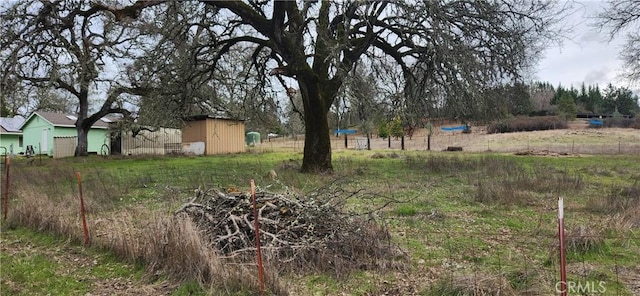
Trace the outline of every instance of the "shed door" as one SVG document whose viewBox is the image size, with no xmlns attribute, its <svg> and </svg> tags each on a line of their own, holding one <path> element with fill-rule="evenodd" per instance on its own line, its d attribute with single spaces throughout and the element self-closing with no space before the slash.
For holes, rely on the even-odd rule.
<svg viewBox="0 0 640 296">
<path fill-rule="evenodd" d="M 49 149 L 48 148 L 48 138 L 49 140 L 48 133 L 48 129 L 43 129 L 42 132 L 41 150 L 40 153 L 43 153 L 48 154 Z"/>
</svg>

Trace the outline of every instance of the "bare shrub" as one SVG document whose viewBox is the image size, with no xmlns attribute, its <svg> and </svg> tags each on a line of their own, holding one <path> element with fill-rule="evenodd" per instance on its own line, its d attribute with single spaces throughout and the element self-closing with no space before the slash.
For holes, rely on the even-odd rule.
<svg viewBox="0 0 640 296">
<path fill-rule="evenodd" d="M 634 127 L 637 123 L 637 119 L 627 118 L 618 118 L 612 117 L 614 118 L 605 118 L 603 121 L 603 125 L 604 127 L 615 128 L 630 128 Z"/>
<path fill-rule="evenodd" d="M 556 116 L 547 116 L 527 117 L 521 116 L 519 117 L 509 118 L 499 122 L 491 124 L 487 126 L 487 133 L 491 134 L 494 133 L 506 133 L 513 132 L 534 131 L 543 130 L 564 129 L 568 128 L 567 122 Z"/>
</svg>

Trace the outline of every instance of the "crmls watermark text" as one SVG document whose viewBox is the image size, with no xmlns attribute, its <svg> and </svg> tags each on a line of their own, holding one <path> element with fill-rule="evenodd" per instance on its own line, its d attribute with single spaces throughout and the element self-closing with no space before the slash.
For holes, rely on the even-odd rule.
<svg viewBox="0 0 640 296">
<path fill-rule="evenodd" d="M 555 286 L 556 292 L 561 293 L 565 292 L 572 293 L 582 293 L 599 294 L 603 294 L 607 291 L 605 286 L 606 282 L 602 281 L 568 281 L 566 282 L 558 281 Z"/>
</svg>

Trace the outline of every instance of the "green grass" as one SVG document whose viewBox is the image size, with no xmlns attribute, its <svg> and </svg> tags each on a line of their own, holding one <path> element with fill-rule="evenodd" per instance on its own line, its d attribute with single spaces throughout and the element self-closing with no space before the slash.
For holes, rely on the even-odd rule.
<svg viewBox="0 0 640 296">
<path fill-rule="evenodd" d="M 20 255 L 13 257 L 4 254 L 0 254 L 3 268 L 3 286 L 2 290 L 6 292 L 2 295 L 43 295 L 49 293 L 61 295 L 83 294 L 89 290 L 88 284 L 79 279 L 77 274 L 64 275 L 55 271 L 55 263 L 43 255 L 38 255 L 30 256 Z"/>
<path fill-rule="evenodd" d="M 460 270 L 492 271 L 498 268 L 504 271 L 515 290 L 528 288 L 534 282 L 554 277 L 557 260 L 552 250 L 557 239 L 556 208 L 558 195 L 565 198 L 567 228 L 583 225 L 602 225 L 606 239 L 584 253 L 569 253 L 569 261 L 594 265 L 597 273 L 607 275 L 609 279 L 616 279 L 610 273 L 614 266 L 637 266 L 640 249 L 639 228 L 617 230 L 606 223 L 621 209 L 604 207 L 617 197 L 618 189 L 636 186 L 640 175 L 640 156 L 619 155 L 568 157 L 519 156 L 494 153 L 451 154 L 434 152 L 396 152 L 394 156 L 382 151 L 340 151 L 333 154 L 335 173 L 331 175 L 302 175 L 289 165 L 301 161 L 302 155 L 294 153 L 257 153 L 204 157 L 147 157 L 103 159 L 99 158 L 55 160 L 47 159 L 37 166 L 16 165 L 17 186 L 51 186 L 51 195 L 73 192 L 75 184 L 73 172 L 82 172 L 88 200 L 99 201 L 108 212 L 135 205 L 164 210 L 169 214 L 180 204 L 190 198 L 197 187 L 234 187 L 247 192 L 252 178 L 259 187 L 272 191 L 291 190 L 303 195 L 321 186 L 339 180 L 344 189 L 362 190 L 367 198 L 352 198 L 346 202 L 346 207 L 356 212 L 366 212 L 394 200 L 379 212 L 379 221 L 390 228 L 394 240 L 411 256 L 405 271 L 408 277 L 422 279 L 425 267 L 445 273 Z M 341 280 L 322 274 L 303 275 L 303 290 L 311 295 L 334 295 L 343 292 L 352 295 L 376 293 L 382 278 L 389 280 L 389 274 L 371 275 L 355 274 Z M 139 276 L 118 269 L 101 267 L 108 264 L 117 266 L 117 262 L 109 261 L 94 270 L 112 277 Z M 176 295 L 200 294 L 192 282 L 188 282 L 175 291 Z M 268 172 L 273 169 L 278 175 L 276 180 L 269 179 Z M 536 272 L 535 277 L 526 272 L 530 266 Z M 607 285 L 619 289 L 619 285 L 610 280 Z M 383 154 L 383 158 L 371 158 L 376 153 Z M 87 289 L 85 282 L 81 285 L 74 289 Z M 37 178 L 35 182 L 26 182 L 30 178 Z"/>
<path fill-rule="evenodd" d="M 0 289 L 2 295 L 82 295 L 93 290 L 92 286 L 96 281 L 117 278 L 124 280 L 139 280 L 144 269 L 137 267 L 118 261 L 111 253 L 89 249 L 85 249 L 68 241 L 46 234 L 22 228 L 2 229 L 2 239 L 5 251 L 0 254 L 0 262 L 2 279 Z"/>
<path fill-rule="evenodd" d="M 183 283 L 182 283 L 180 287 L 173 291 L 172 296 L 203 296 L 207 295 L 206 291 L 204 291 L 200 285 L 195 281 L 187 281 Z"/>
</svg>

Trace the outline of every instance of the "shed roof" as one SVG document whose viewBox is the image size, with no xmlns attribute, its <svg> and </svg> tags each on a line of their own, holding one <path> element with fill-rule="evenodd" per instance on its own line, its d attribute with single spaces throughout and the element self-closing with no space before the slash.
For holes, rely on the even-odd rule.
<svg viewBox="0 0 640 296">
<path fill-rule="evenodd" d="M 45 120 L 54 126 L 63 127 L 75 127 L 75 125 L 77 118 L 75 115 L 71 114 L 58 113 L 52 112 L 48 112 L 36 111 L 20 126 L 21 128 L 33 117 L 37 115 Z M 94 128 L 105 129 L 109 127 L 109 123 L 111 120 L 104 118 L 102 118 L 107 120 L 99 120 L 91 126 Z"/>
<path fill-rule="evenodd" d="M 235 118 L 222 114 L 210 115 L 212 114 L 203 114 L 201 115 L 196 115 L 185 117 L 185 121 L 196 121 L 208 119 L 217 119 L 228 120 L 239 121 L 243 121 L 245 120 Z"/>
<path fill-rule="evenodd" d="M 0 132 L 5 133 L 21 133 L 20 126 L 24 123 L 25 119 L 21 117 L 5 118 L 7 117 L 0 117 Z"/>
</svg>

